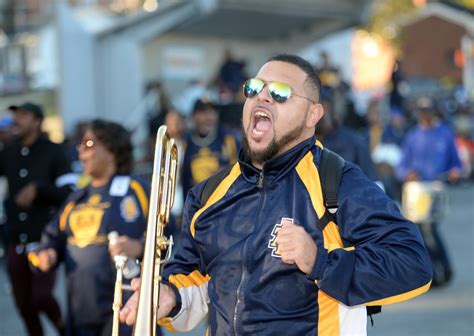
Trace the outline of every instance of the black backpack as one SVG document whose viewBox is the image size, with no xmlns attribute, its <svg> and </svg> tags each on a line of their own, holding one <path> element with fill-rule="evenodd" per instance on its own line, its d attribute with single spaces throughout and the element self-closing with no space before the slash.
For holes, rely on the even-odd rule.
<svg viewBox="0 0 474 336">
<path fill-rule="evenodd" d="M 337 196 L 342 176 L 345 161 L 341 156 L 326 148 L 323 147 L 319 171 L 321 183 L 324 202 L 327 210 L 324 215 L 318 223 L 318 227 L 323 231 L 327 224 L 332 220 L 335 224 L 336 214 L 339 205 Z M 202 191 L 200 199 L 202 207 L 204 206 L 214 190 L 215 190 L 220 183 L 230 172 L 233 166 L 231 165 L 225 167 L 209 178 L 206 183 Z M 376 314 L 381 312 L 381 306 L 366 306 L 367 312 L 371 319 L 373 325 L 372 315 Z"/>
</svg>

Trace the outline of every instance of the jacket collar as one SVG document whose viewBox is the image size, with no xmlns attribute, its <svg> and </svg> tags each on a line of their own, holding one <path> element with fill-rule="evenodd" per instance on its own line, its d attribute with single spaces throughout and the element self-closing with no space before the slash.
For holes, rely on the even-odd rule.
<svg viewBox="0 0 474 336">
<path fill-rule="evenodd" d="M 316 141 L 315 136 L 310 137 L 289 150 L 269 160 L 264 162 L 262 170 L 255 167 L 250 163 L 250 159 L 244 153 L 243 149 L 240 150 L 239 155 L 239 162 L 243 176 L 248 180 L 254 182 L 259 176 L 262 171 L 266 181 L 277 179 L 284 176 L 296 166 L 297 164 L 303 157 L 314 145 Z"/>
<path fill-rule="evenodd" d="M 102 186 L 98 187 L 92 187 L 90 182 L 82 188 L 78 190 L 74 194 L 74 200 L 75 202 L 79 201 L 84 198 L 89 196 L 92 193 L 97 190 L 106 191 L 106 194 L 112 196 L 124 196 L 127 194 L 131 177 L 128 175 L 123 175 L 113 174 L 107 183 Z M 117 195 L 117 191 L 112 190 L 114 181 L 118 183 L 127 183 L 127 185 L 119 195 Z M 123 180 L 117 180 L 121 178 Z M 123 188 L 119 188 L 118 190 L 120 190 Z"/>
</svg>

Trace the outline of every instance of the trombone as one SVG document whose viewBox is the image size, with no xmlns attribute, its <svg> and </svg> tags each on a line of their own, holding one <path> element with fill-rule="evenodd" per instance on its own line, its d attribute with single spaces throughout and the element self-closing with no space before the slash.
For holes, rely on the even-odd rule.
<svg viewBox="0 0 474 336">
<path fill-rule="evenodd" d="M 176 185 L 178 158 L 178 150 L 174 139 L 169 136 L 166 126 L 161 126 L 157 132 L 150 199 L 150 206 L 148 218 L 145 245 L 141 271 L 137 316 L 133 331 L 133 336 L 156 336 L 157 316 L 162 264 L 169 259 L 173 242 L 172 237 L 168 239 L 164 234 L 164 230 L 168 223 L 171 209 L 173 205 Z M 122 303 L 122 279 L 125 262 L 122 257 L 116 260 L 117 276 L 115 286 L 113 309 L 114 314 L 112 336 L 119 336 L 119 314 Z"/>
</svg>

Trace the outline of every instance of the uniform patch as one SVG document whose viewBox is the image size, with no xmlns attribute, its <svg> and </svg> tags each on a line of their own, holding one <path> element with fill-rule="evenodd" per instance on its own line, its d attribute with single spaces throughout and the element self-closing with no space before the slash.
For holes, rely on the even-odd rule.
<svg viewBox="0 0 474 336">
<path fill-rule="evenodd" d="M 268 248 L 272 249 L 271 255 L 274 257 L 281 258 L 281 252 L 279 251 L 277 243 L 276 244 L 277 233 L 283 226 L 284 223 L 287 222 L 293 223 L 294 220 L 291 218 L 287 218 L 283 217 L 280 222 L 280 223 L 275 224 L 275 225 L 271 233 L 271 237 L 268 244 Z"/>
<path fill-rule="evenodd" d="M 120 204 L 120 212 L 123 219 L 128 223 L 133 222 L 138 218 L 140 214 L 140 211 L 136 198 L 130 195 L 123 198 Z"/>
</svg>

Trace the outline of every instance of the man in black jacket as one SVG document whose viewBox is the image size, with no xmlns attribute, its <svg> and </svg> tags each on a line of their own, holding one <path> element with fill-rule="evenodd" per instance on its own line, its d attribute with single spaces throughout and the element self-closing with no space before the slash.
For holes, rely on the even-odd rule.
<svg viewBox="0 0 474 336">
<path fill-rule="evenodd" d="M 39 241 L 43 227 L 48 223 L 57 208 L 65 199 L 71 190 L 75 180 L 74 176 L 70 172 L 70 164 L 63 149 L 58 145 L 51 142 L 41 133 L 41 126 L 44 115 L 41 107 L 32 103 L 25 103 L 19 106 L 13 106 L 9 108 L 13 113 L 13 125 L 12 129 L 14 141 L 0 152 L 0 176 L 6 176 L 8 183 L 8 195 L 5 201 L 6 223 L 6 234 L 7 270 L 13 289 L 14 298 L 29 335 L 44 335 L 39 317 L 39 311 L 44 312 L 60 332 L 64 329 L 59 306 L 52 293 L 55 281 L 55 273 L 43 273 L 39 271 L 31 271 L 27 256 L 27 252 L 34 242 Z"/>
</svg>

